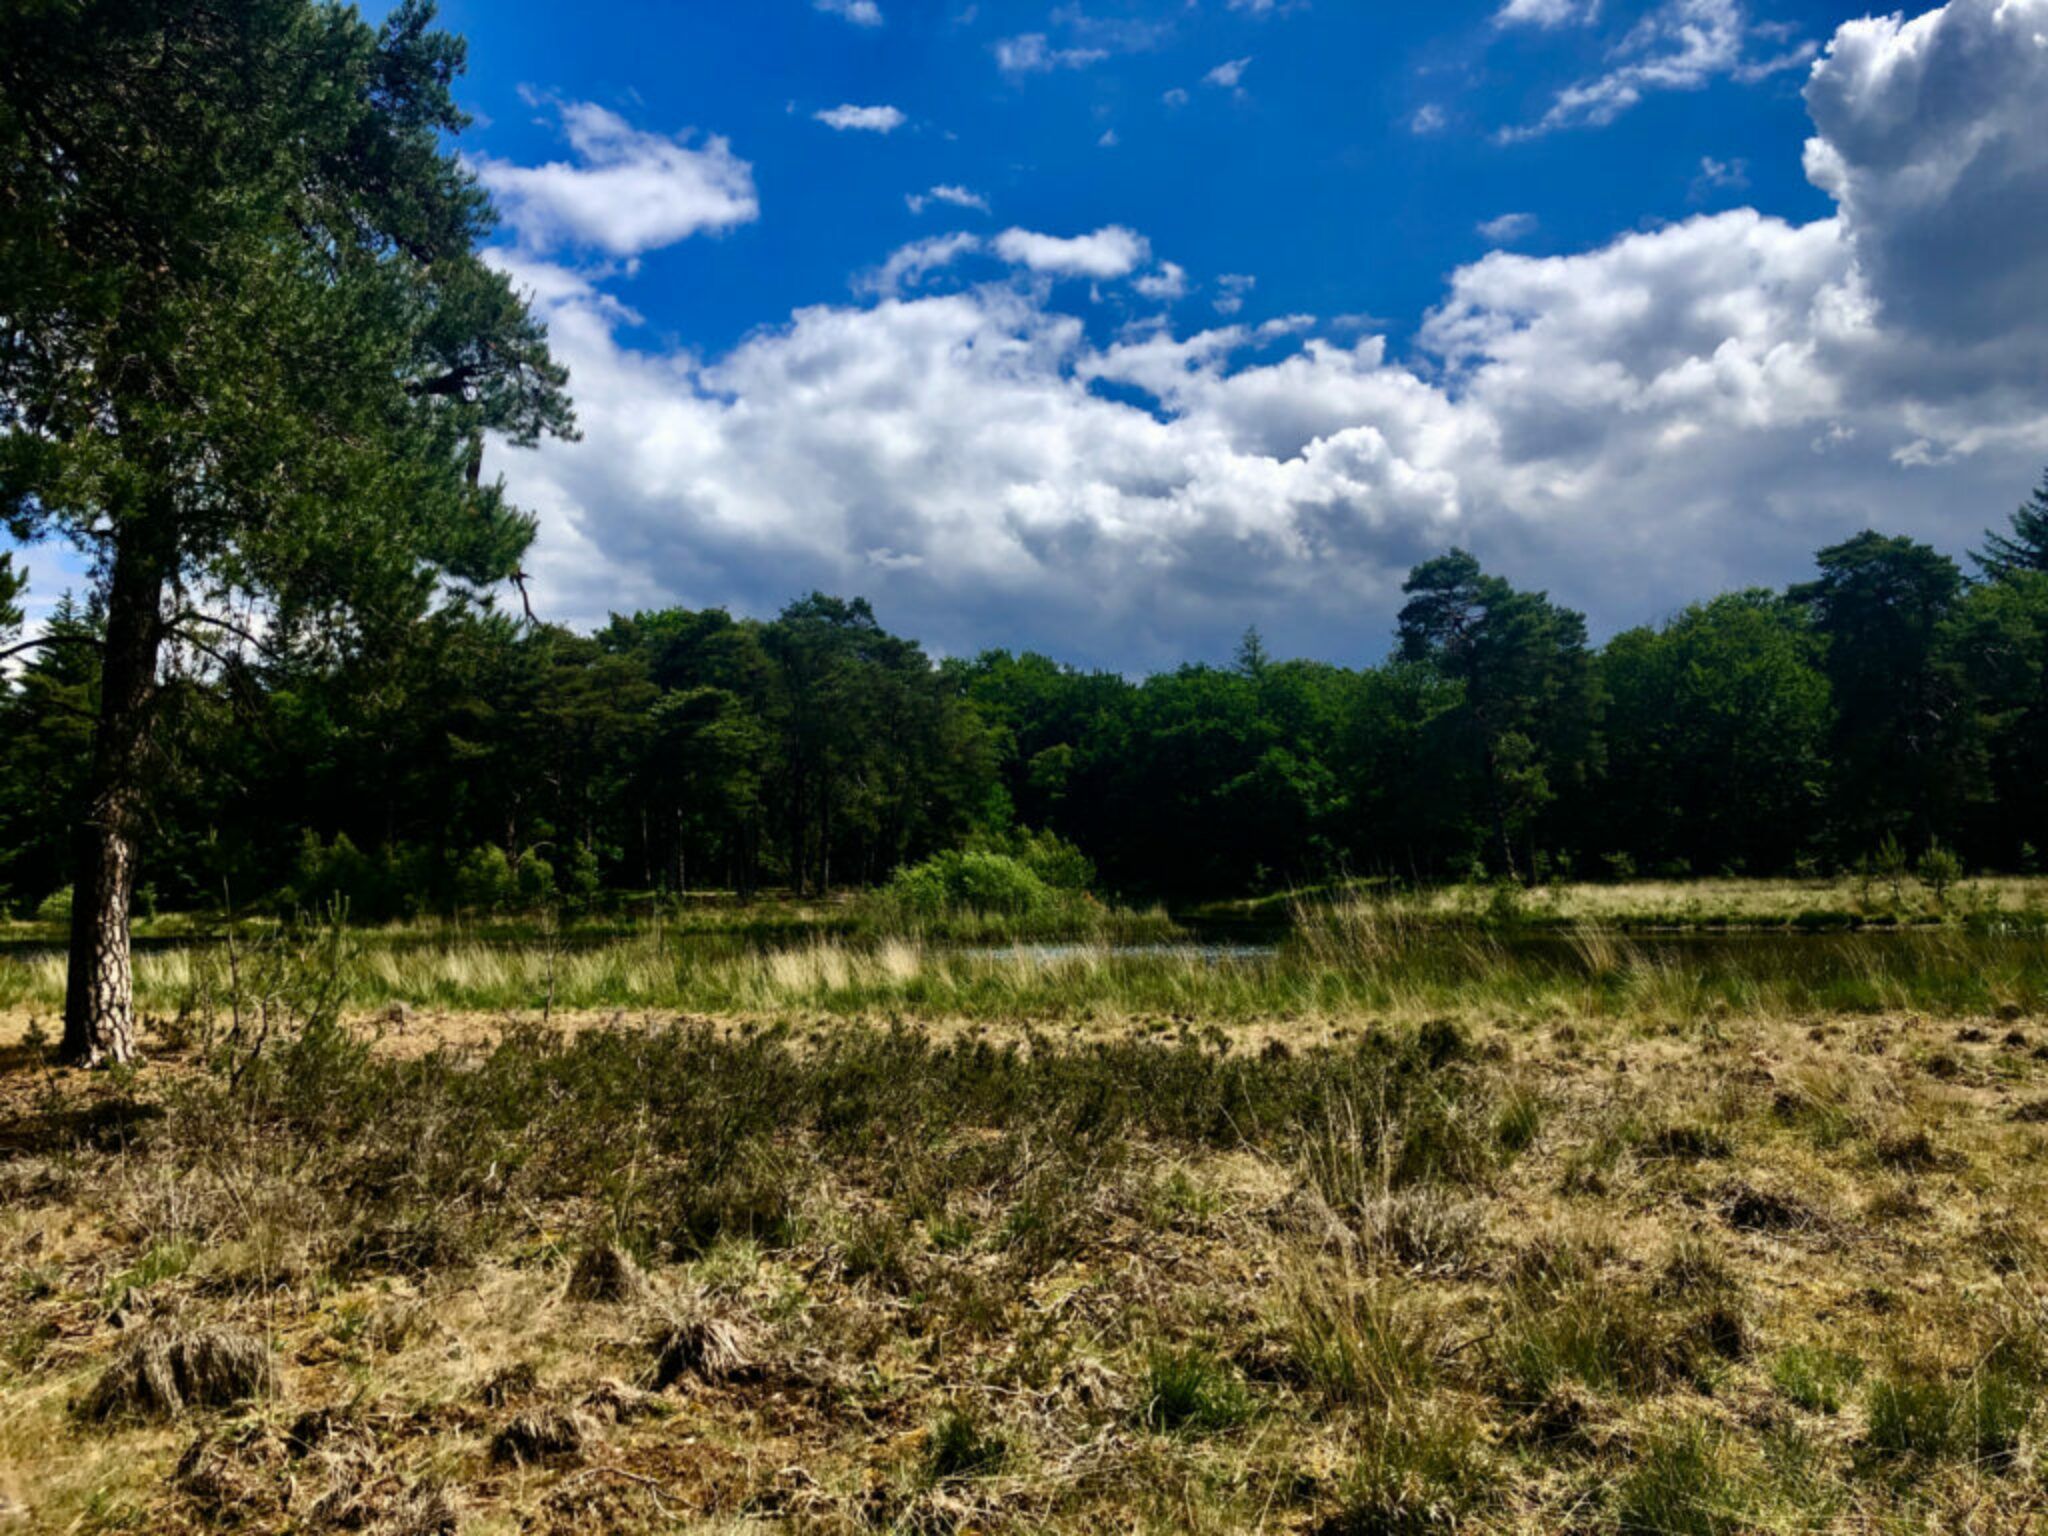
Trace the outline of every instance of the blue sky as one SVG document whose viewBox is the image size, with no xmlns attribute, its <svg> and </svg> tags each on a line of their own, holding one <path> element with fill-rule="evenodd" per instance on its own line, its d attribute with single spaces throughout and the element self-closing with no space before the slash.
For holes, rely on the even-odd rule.
<svg viewBox="0 0 2048 1536">
<path fill-rule="evenodd" d="M 801 306 L 848 298 L 850 277 L 908 242 L 957 227 L 986 233 L 1012 226 L 1069 234 L 1122 224 L 1190 273 L 1190 294 L 1174 311 L 1202 319 L 1224 273 L 1256 276 L 1245 317 L 1372 315 L 1403 340 L 1442 294 L 1447 273 L 1491 247 L 1480 225 L 1516 213 L 1534 221 L 1513 247 L 1539 253 L 1580 249 L 1631 228 L 1746 203 L 1798 220 L 1825 214 L 1828 201 L 1801 174 L 1796 147 L 1808 128 L 1798 67 L 1739 82 L 1735 68 L 1791 60 L 1823 43 L 1855 6 L 1764 4 L 1746 12 L 1740 64 L 1700 70 L 1696 83 L 1651 91 L 1606 129 L 1570 128 L 1505 143 L 1501 134 L 1540 122 L 1560 91 L 1611 71 L 1613 50 L 1656 6 L 1610 0 L 1590 20 L 1503 24 L 1497 3 L 1421 6 L 1338 3 L 1229 7 L 1225 0 L 1098 0 L 1088 5 L 881 1 L 866 26 L 802 0 L 759 0 L 749 5 L 633 3 L 587 8 L 566 28 L 559 7 L 522 0 L 447 0 L 442 16 L 470 39 L 471 72 L 461 95 L 480 120 L 465 143 L 494 156 L 533 165 L 563 152 L 549 98 L 600 104 L 647 131 L 722 135 L 751 166 L 764 214 L 756 222 L 647 254 L 630 298 L 655 329 L 644 337 L 718 350 Z M 846 105 L 893 107 L 905 120 L 888 132 L 828 129 L 813 114 Z M 937 185 L 970 190 L 987 209 L 905 201 Z M 1004 50 L 1044 38 L 1041 67 L 1003 69 Z M 1113 305 L 1086 314 L 1095 331 L 1130 318 Z M 1245 60 L 1234 88 L 1204 80 Z"/>
<path fill-rule="evenodd" d="M 1962 0 L 1891 16 L 1789 0 L 1518 0 L 1383 7 L 1328 0 L 801 0 L 562 7 L 531 0 L 445 0 L 444 21 L 471 39 L 464 152 L 505 216 L 491 255 L 531 297 L 572 377 L 584 439 L 489 459 L 541 526 L 529 567 L 540 612 L 571 624 L 670 603 L 765 615 L 812 588 L 871 598 L 885 624 L 949 655 L 1000 645 L 1128 671 L 1226 657 L 1249 624 L 1278 652 L 1359 664 L 1385 654 L 1406 569 L 1451 545 L 1584 611 L 1600 637 L 1725 589 L 1803 579 L 1815 549 L 1872 525 L 1963 554 L 2027 494 L 2048 453 L 2048 0 Z M 78 571 L 44 551 L 34 567 L 42 603 Z"/>
</svg>

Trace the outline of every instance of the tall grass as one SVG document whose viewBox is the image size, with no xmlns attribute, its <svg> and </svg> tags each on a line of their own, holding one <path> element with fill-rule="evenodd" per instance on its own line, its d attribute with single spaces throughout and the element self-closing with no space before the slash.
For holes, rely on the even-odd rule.
<svg viewBox="0 0 2048 1536">
<path fill-rule="evenodd" d="M 415 1007 L 497 1013 L 537 1010 L 667 1010 L 763 1017 L 814 1016 L 1005 1021 L 1106 1019 L 1222 1023 L 1258 1018 L 1590 1017 L 1624 1019 L 1644 1028 L 1680 1030 L 1729 1018 L 1917 1011 L 1959 1016 L 2038 1010 L 2048 1003 L 2048 948 L 2037 939 L 1951 927 L 1921 931 L 1790 936 L 1642 937 L 1581 926 L 1556 934 L 1446 928 L 1366 903 L 1309 914 L 1296 932 L 1271 952 L 1217 953 L 1189 943 L 1127 949 L 1104 938 L 1053 946 L 976 947 L 911 933 L 865 938 L 810 933 L 767 942 L 733 935 L 683 936 L 654 925 L 595 942 L 495 942 L 459 931 L 356 934 L 343 982 L 348 1008 L 368 1013 L 396 1001 Z M 233 989 L 227 954 L 219 945 L 145 947 L 135 965 L 143 1009 L 162 1018 L 216 1009 Z M 0 1007 L 53 1010 L 62 1002 L 62 957 L 44 950 L 0 958 Z"/>
</svg>

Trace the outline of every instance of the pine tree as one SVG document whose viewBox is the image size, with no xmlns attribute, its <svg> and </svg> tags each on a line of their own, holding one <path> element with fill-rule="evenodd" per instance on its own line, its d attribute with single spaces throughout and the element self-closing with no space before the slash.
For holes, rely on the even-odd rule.
<svg viewBox="0 0 2048 1536">
<path fill-rule="evenodd" d="M 1972 559 L 1988 579 L 2001 580 L 2020 570 L 2048 571 L 2048 472 L 2044 472 L 2041 484 L 2012 515 L 2008 534 L 1987 529 L 1985 549 L 1972 554 Z"/>
<path fill-rule="evenodd" d="M 534 525 L 477 473 L 484 432 L 521 444 L 574 431 L 564 382 L 525 303 L 476 251 L 492 220 L 487 198 L 441 137 L 464 126 L 450 90 L 465 61 L 461 40 L 433 28 L 430 0 L 404 0 L 374 29 L 350 6 L 306 0 L 69 0 L 0 7 L 0 525 L 17 541 L 64 539 L 89 557 L 106 620 L 92 758 L 79 827 L 63 1054 L 89 1065 L 133 1056 L 128 916 L 158 729 L 161 671 L 173 646 L 214 652 L 347 634 L 359 614 L 417 603 L 436 574 L 482 585 L 513 576 Z M 254 604 L 264 613 L 256 630 L 236 617 Z"/>
</svg>

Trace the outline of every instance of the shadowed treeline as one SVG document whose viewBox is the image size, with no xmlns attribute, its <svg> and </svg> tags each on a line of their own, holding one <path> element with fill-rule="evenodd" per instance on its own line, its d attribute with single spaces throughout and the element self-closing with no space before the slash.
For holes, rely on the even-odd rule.
<svg viewBox="0 0 2048 1536">
<path fill-rule="evenodd" d="M 1863 867 L 1891 880 L 1918 863 L 1940 884 L 1970 865 L 2029 871 L 2048 838 L 2048 487 L 1980 555 L 1977 581 L 1932 548 L 1868 532 L 1819 553 L 1817 578 L 1785 590 L 1727 593 L 1592 647 L 1579 616 L 1452 553 L 1414 569 L 1390 658 L 1362 668 L 1270 657 L 1252 631 L 1230 667 L 1195 665 L 1137 680 L 1002 651 L 941 663 L 883 628 L 866 602 L 811 595 L 768 622 L 679 609 L 616 618 L 594 636 L 528 624 L 470 602 L 314 646 L 185 659 L 165 696 L 141 899 L 170 907 L 347 898 L 356 916 L 599 905 L 616 890 L 786 887 L 811 894 L 885 881 L 898 867 L 950 850 L 1059 855 L 1122 894 L 1180 899 L 1255 892 L 1351 872 L 1415 879 L 1806 874 Z M 71 881 L 69 814 L 80 802 L 97 666 L 91 647 L 51 646 L 0 694 L 0 878 L 18 909 L 32 910 Z M 56 628 L 91 635 L 99 616 L 65 603 Z"/>
</svg>

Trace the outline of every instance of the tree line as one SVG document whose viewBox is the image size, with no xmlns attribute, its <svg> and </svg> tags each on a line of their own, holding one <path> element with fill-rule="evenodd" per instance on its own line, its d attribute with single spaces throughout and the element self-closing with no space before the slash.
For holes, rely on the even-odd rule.
<svg viewBox="0 0 2048 1536">
<path fill-rule="evenodd" d="M 935 662 L 916 642 L 887 632 L 867 602 L 811 594 L 767 621 L 683 608 L 615 617 L 594 635 L 527 621 L 483 600 L 451 600 L 369 643 L 346 648 L 267 646 L 171 657 L 138 880 L 143 900 L 173 907 L 345 896 L 359 915 L 604 901 L 611 892 L 787 889 L 812 895 L 873 883 L 930 854 L 1050 830 L 1079 846 L 1115 892 L 1173 899 L 1234 895 L 1348 873 L 1418 878 L 1810 873 L 1848 866 L 1889 843 L 1912 854 L 1943 845 L 1974 865 L 2031 869 L 2048 841 L 2048 479 L 1979 554 L 1974 578 L 1930 546 L 1869 531 L 1818 552 L 1814 578 L 1780 591 L 1729 592 L 1593 647 L 1581 616 L 1453 551 L 1411 571 L 1389 657 L 1361 668 L 1273 657 L 1250 631 L 1230 666 L 1190 665 L 1137 680 L 1004 649 Z M 0 694 L 0 876 L 17 906 L 32 908 L 76 879 L 68 821 L 89 794 L 99 647 L 43 647 Z M 104 610 L 64 602 L 52 635 L 103 636 Z"/>
</svg>

